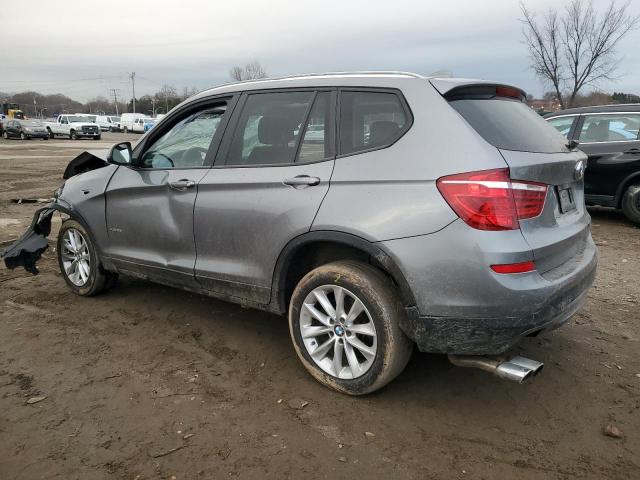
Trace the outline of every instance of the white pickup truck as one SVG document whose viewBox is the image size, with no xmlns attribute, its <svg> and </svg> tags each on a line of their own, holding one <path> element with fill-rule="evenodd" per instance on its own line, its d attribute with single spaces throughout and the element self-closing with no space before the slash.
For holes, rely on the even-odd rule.
<svg viewBox="0 0 640 480">
<path fill-rule="evenodd" d="M 64 136 L 74 140 L 83 137 L 90 137 L 96 140 L 100 140 L 101 136 L 101 132 L 99 126 L 88 119 L 84 117 L 76 115 L 69 115 L 65 114 L 58 116 L 55 122 L 45 122 L 45 126 L 47 129 L 50 138 L 54 138 L 56 136 Z"/>
</svg>

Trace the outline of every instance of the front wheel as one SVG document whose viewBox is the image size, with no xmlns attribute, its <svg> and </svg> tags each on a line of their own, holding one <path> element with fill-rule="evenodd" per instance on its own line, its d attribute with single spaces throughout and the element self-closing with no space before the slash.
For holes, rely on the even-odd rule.
<svg viewBox="0 0 640 480">
<path fill-rule="evenodd" d="M 21 132 L 20 135 L 20 139 L 24 141 L 25 140 L 27 139 L 26 134 L 25 136 L 24 132 Z"/>
<path fill-rule="evenodd" d="M 49 138 L 52 139 L 54 138 L 54 133 L 50 130 L 52 129 L 47 129 Z"/>
<path fill-rule="evenodd" d="M 640 226 L 640 184 L 636 184 L 628 187 L 624 193 L 622 199 L 622 209 L 625 216 L 635 224 Z"/>
<path fill-rule="evenodd" d="M 70 289 L 79 296 L 91 296 L 99 293 L 115 283 L 117 276 L 110 272 L 104 271 L 100 265 L 98 255 L 89 235 L 82 225 L 74 220 L 70 219 L 63 222 L 58 235 L 57 248 L 58 261 L 61 273 Z"/>
<path fill-rule="evenodd" d="M 96 140 L 101 140 L 101 135 L 97 135 L 99 136 L 94 136 L 93 139 Z"/>
<path fill-rule="evenodd" d="M 78 136 L 76 132 L 75 131 L 71 131 L 70 134 L 70 139 L 73 140 L 77 140 L 78 138 Z"/>
<path fill-rule="evenodd" d="M 6 131 L 4 131 L 2 135 L 5 140 L 8 140 L 9 138 L 8 132 Z"/>
<path fill-rule="evenodd" d="M 360 395 L 370 393 L 383 387 L 401 373 L 408 361 L 412 350 L 412 343 L 399 328 L 399 320 L 405 313 L 394 285 L 383 273 L 367 264 L 354 261 L 340 261 L 321 266 L 308 273 L 298 284 L 293 293 L 289 308 L 289 324 L 291 337 L 297 354 L 304 366 L 317 381 L 330 388 L 351 395 Z"/>
</svg>

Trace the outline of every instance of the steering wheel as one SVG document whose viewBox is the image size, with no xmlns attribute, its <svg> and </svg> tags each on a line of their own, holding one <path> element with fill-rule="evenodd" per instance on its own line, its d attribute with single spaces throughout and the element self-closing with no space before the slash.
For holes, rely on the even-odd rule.
<svg viewBox="0 0 640 480">
<path fill-rule="evenodd" d="M 172 159 L 166 155 L 160 152 L 154 152 L 148 152 L 151 153 L 154 157 L 157 156 L 162 157 L 169 163 L 171 168 L 175 167 L 175 165 Z M 150 165 L 154 168 L 162 168 L 160 167 L 156 167 L 153 165 L 155 162 L 155 158 L 152 157 L 151 159 L 152 161 L 152 165 Z"/>
<path fill-rule="evenodd" d="M 181 164 L 184 164 L 184 166 L 202 166 L 207 153 L 208 149 L 201 147 L 191 147 L 184 151 L 183 151 L 180 157 Z"/>
</svg>

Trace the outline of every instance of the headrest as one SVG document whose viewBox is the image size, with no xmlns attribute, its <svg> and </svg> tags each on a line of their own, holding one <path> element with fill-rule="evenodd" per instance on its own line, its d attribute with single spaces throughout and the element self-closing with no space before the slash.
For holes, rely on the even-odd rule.
<svg viewBox="0 0 640 480">
<path fill-rule="evenodd" d="M 258 127 L 258 139 L 260 144 L 286 146 L 288 142 L 294 138 L 295 120 L 292 120 L 292 114 L 285 109 L 279 108 L 275 108 L 266 112 L 259 122 Z"/>
<path fill-rule="evenodd" d="M 369 145 L 377 145 L 385 143 L 394 137 L 397 133 L 399 129 L 398 124 L 392 121 L 376 121 L 371 124 L 370 128 L 370 132 Z"/>
</svg>

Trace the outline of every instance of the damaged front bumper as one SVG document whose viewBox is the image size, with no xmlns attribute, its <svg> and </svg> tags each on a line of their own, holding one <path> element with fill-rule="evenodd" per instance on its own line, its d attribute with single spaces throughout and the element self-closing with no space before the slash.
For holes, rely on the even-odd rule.
<svg viewBox="0 0 640 480">
<path fill-rule="evenodd" d="M 43 253 L 48 247 L 48 242 L 47 237 L 51 231 L 51 223 L 53 214 L 56 210 L 53 203 L 51 203 L 40 209 L 35 212 L 34 217 L 30 226 L 20 238 L 0 254 L 0 258 L 4 260 L 6 267 L 10 269 L 14 269 L 22 265 L 26 271 L 35 275 L 39 273 L 36 263 L 41 257 Z"/>
</svg>

